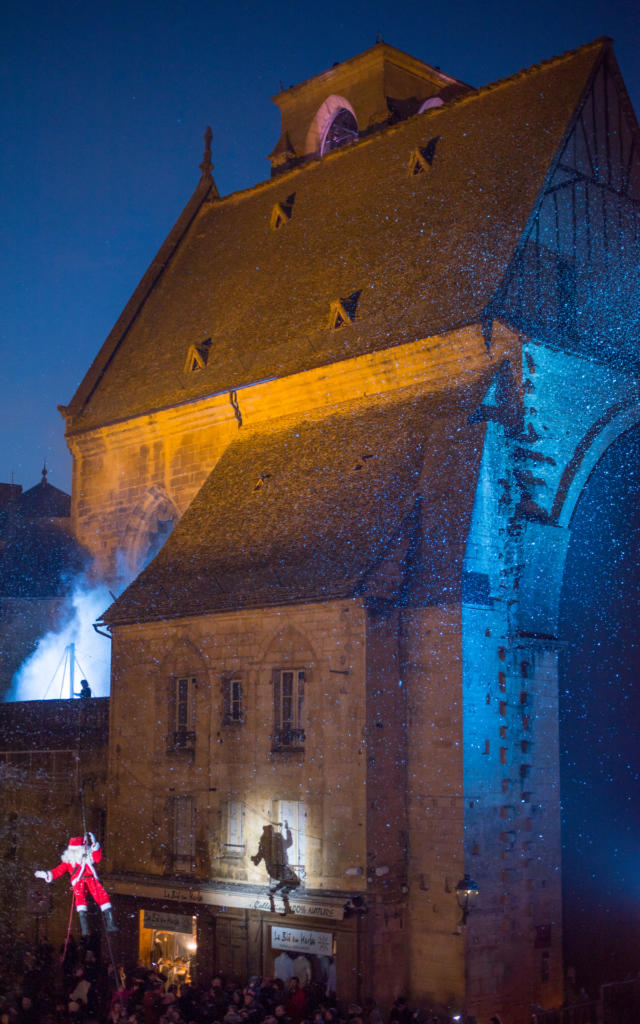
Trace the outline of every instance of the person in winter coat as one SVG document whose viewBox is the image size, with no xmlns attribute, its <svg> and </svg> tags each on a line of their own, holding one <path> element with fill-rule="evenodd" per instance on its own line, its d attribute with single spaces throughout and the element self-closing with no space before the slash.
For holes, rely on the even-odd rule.
<svg viewBox="0 0 640 1024">
<path fill-rule="evenodd" d="M 98 878 L 95 866 L 102 858 L 102 849 L 91 832 L 84 837 L 75 837 L 70 839 L 67 847 L 61 855 L 61 863 L 52 870 L 36 870 L 34 876 L 50 883 L 68 872 L 70 876 L 70 883 L 83 937 L 89 935 L 87 915 L 87 892 L 89 892 L 103 913 L 107 930 L 111 932 L 117 931 L 113 916 L 110 898 Z"/>
</svg>

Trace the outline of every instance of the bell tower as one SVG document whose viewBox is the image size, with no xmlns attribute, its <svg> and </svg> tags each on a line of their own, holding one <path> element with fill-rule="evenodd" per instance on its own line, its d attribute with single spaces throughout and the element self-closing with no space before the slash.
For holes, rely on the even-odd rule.
<svg viewBox="0 0 640 1024">
<path fill-rule="evenodd" d="M 281 137 L 269 157 L 273 175 L 288 170 L 306 160 L 319 158 L 331 151 L 358 140 L 383 126 L 403 120 L 431 106 L 439 106 L 460 95 L 472 91 L 471 87 L 383 42 L 379 42 L 368 50 L 343 62 L 334 64 L 329 70 L 281 92 L 271 99 L 281 110 Z"/>
</svg>

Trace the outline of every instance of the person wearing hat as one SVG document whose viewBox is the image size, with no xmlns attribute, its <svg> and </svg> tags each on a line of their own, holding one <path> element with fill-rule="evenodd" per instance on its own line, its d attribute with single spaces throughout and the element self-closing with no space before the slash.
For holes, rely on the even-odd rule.
<svg viewBox="0 0 640 1024">
<path fill-rule="evenodd" d="M 99 881 L 95 867 L 102 857 L 102 849 L 91 832 L 84 837 L 75 837 L 70 839 L 67 847 L 61 855 L 61 863 L 52 870 L 36 870 L 34 876 L 50 883 L 68 872 L 76 909 L 78 913 L 82 935 L 86 937 L 89 933 L 87 915 L 87 890 L 103 912 L 107 931 L 113 932 L 117 931 L 113 916 L 109 895 Z"/>
</svg>

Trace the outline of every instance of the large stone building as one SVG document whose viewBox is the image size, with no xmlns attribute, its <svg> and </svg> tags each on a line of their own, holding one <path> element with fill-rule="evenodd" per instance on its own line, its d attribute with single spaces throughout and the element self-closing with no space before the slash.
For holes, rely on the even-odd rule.
<svg viewBox="0 0 640 1024">
<path fill-rule="evenodd" d="M 374 995 L 384 1004 L 402 990 L 415 1002 L 523 1022 L 532 1006 L 562 1001 L 562 917 L 558 718 L 559 611 L 572 514 L 601 456 L 636 427 L 640 411 L 637 388 L 638 130 L 608 39 L 599 41 L 484 88 L 475 90 L 383 43 L 275 97 L 283 118 L 269 181 L 225 198 L 216 192 L 208 136 L 199 185 L 64 413 L 73 462 L 73 518 L 77 536 L 110 581 L 150 563 L 104 614 L 113 639 L 107 840 L 111 884 L 129 952 L 149 957 L 153 948 L 184 966 L 197 948 L 198 971 L 270 972 L 280 951 L 309 950 L 315 977 L 326 983 L 333 960 L 340 999 Z M 471 879 L 479 891 L 475 905 L 460 909 Z M 272 897 L 262 853 L 281 889 Z"/>
</svg>

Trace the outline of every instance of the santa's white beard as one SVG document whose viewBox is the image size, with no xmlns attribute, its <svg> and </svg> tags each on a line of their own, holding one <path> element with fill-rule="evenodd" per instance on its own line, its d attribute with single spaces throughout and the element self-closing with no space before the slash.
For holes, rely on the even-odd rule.
<svg viewBox="0 0 640 1024">
<path fill-rule="evenodd" d="M 82 846 L 70 846 L 65 849 L 61 855 L 61 862 L 75 865 L 80 863 L 83 857 L 84 849 Z"/>
</svg>

